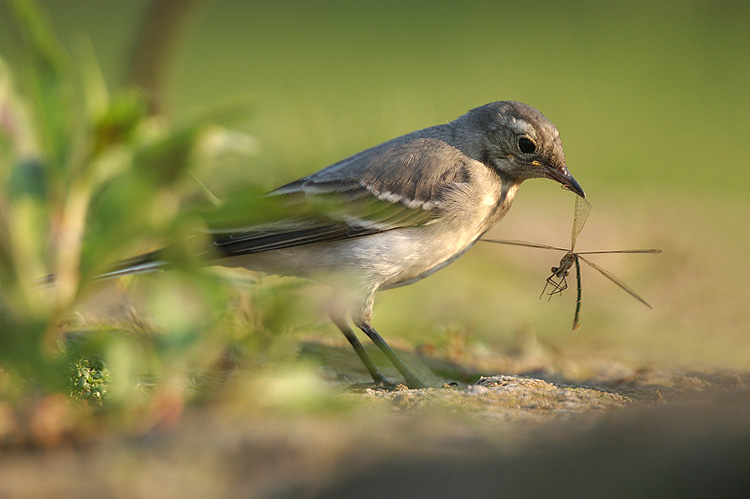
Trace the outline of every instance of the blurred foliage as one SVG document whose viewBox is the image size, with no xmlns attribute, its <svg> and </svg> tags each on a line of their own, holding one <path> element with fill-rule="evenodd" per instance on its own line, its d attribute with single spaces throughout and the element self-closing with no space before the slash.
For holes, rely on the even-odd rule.
<svg viewBox="0 0 750 499">
<path fill-rule="evenodd" d="M 119 417 L 126 422 L 136 414 L 169 414 L 233 365 L 225 363 L 231 345 L 253 346 L 247 335 L 264 328 L 241 306 L 229 314 L 225 304 L 234 300 L 249 306 L 265 292 L 248 287 L 231 290 L 227 278 L 194 266 L 189 245 L 200 244 L 194 235 L 204 225 L 200 216 L 216 203 L 191 174 L 196 162 L 205 166 L 228 155 L 245 154 L 252 139 L 224 127 L 248 116 L 248 106 L 235 103 L 190 121 L 172 123 L 165 117 L 151 114 L 143 92 L 128 87 L 110 94 L 91 52 L 84 50 L 74 60 L 58 40 L 44 13 L 31 1 L 13 0 L 3 4 L 3 18 L 8 27 L 0 56 L 0 341 L 0 398 L 17 400 L 57 393 L 72 393 L 72 397 L 121 409 Z M 117 260 L 155 246 L 168 246 L 176 268 L 161 280 L 145 280 L 139 292 L 149 297 L 143 307 L 147 320 L 131 309 L 119 320 L 97 321 L 75 313 L 87 300 L 96 299 L 95 276 Z M 127 304 L 134 285 L 127 279 L 120 283 L 115 299 Z M 242 207 L 256 211 L 262 206 L 257 202 Z M 275 310 L 280 318 L 288 312 L 283 305 Z"/>
</svg>

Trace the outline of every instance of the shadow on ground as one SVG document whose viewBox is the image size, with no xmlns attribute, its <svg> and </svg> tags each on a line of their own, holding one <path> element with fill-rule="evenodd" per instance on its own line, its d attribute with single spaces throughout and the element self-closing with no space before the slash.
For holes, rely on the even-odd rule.
<svg viewBox="0 0 750 499">
<path fill-rule="evenodd" d="M 581 431 L 578 421 L 552 423 L 536 429 L 536 436 L 512 451 L 474 447 L 469 440 L 453 447 L 453 453 L 441 451 L 440 438 L 435 443 L 434 452 L 419 459 L 387 458 L 368 465 L 366 470 L 323 488 L 315 497 L 337 498 L 352 497 L 402 497 L 415 494 L 425 497 L 745 497 L 750 491 L 750 392 L 746 389 L 721 393 L 704 394 L 691 400 L 653 407 L 630 408 L 604 417 L 588 430 Z"/>
</svg>

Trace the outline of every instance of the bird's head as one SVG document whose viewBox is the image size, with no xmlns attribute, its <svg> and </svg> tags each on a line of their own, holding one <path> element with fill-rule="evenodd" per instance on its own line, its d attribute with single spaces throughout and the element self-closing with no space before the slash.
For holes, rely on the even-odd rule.
<svg viewBox="0 0 750 499">
<path fill-rule="evenodd" d="M 581 197 L 585 197 L 582 187 L 568 171 L 558 130 L 542 113 L 532 107 L 518 102 L 505 101 L 491 103 L 472 110 L 460 119 L 466 119 L 470 128 L 481 136 L 478 154 L 480 161 L 497 171 L 500 176 L 520 182 L 532 178 L 548 178 L 554 180 Z"/>
</svg>

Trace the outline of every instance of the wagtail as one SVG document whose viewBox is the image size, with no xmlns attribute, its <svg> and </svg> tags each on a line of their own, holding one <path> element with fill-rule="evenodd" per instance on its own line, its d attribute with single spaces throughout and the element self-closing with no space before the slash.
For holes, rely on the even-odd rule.
<svg viewBox="0 0 750 499">
<path fill-rule="evenodd" d="M 450 122 L 404 135 L 359 153 L 270 192 L 269 200 L 293 206 L 311 202 L 317 207 L 312 215 L 307 211 L 271 220 L 266 224 L 211 232 L 213 248 L 207 263 L 311 279 L 327 284 L 335 290 L 329 314 L 365 365 L 376 384 L 392 384 L 375 365 L 349 325 L 349 319 L 379 347 L 401 373 L 410 387 L 425 387 L 424 383 L 410 370 L 371 325 L 375 292 L 414 283 L 455 261 L 506 214 L 522 181 L 533 178 L 550 178 L 583 198 L 584 190 L 567 169 L 559 133 L 555 125 L 536 109 L 518 102 L 506 101 L 483 105 Z M 162 252 L 157 251 L 123 262 L 102 277 L 150 271 L 168 265 Z"/>
</svg>

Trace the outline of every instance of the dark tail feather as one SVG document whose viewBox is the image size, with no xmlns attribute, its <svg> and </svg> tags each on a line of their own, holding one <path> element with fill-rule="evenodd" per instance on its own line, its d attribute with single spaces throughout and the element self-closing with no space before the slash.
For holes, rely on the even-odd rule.
<svg viewBox="0 0 750 499">
<path fill-rule="evenodd" d="M 114 263 L 109 269 L 94 278 L 98 280 L 108 279 L 122 276 L 143 273 L 152 272 L 161 269 L 168 263 L 161 258 L 161 251 L 157 250 Z"/>
<path fill-rule="evenodd" d="M 167 262 L 160 258 L 161 251 L 157 250 L 114 263 L 104 272 L 95 276 L 94 280 L 104 280 L 127 275 L 151 272 L 158 270 L 167 265 Z M 35 285 L 41 287 L 52 285 L 56 282 L 56 274 L 51 274 L 33 281 Z"/>
</svg>

